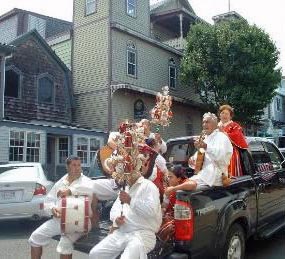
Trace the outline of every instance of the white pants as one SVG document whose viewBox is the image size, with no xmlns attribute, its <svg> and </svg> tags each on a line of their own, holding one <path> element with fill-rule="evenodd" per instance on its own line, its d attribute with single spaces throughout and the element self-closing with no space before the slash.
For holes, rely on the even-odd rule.
<svg viewBox="0 0 285 259">
<path fill-rule="evenodd" d="M 59 235 L 61 234 L 60 221 L 59 219 L 55 218 L 49 220 L 44 223 L 33 232 L 30 237 L 29 240 L 30 245 L 34 247 L 40 247 L 45 246 L 49 244 L 53 236 Z M 57 248 L 57 252 L 61 254 L 72 254 L 73 250 L 73 243 L 83 235 L 85 235 L 82 233 L 74 233 L 72 234 L 62 235 L 58 244 Z"/>
<path fill-rule="evenodd" d="M 121 259 L 147 259 L 147 253 L 151 251 L 155 246 L 156 241 L 156 237 L 154 233 L 149 231 L 139 231 L 127 233 L 120 232 L 118 229 L 109 235 L 99 243 L 90 251 L 89 256 L 90 259 L 114 259 L 121 254 Z"/>
<path fill-rule="evenodd" d="M 114 200 L 117 198 L 119 191 L 119 187 L 118 189 L 114 179 L 110 178 L 111 179 L 100 179 L 93 181 L 93 191 L 95 194 L 98 200 L 102 201 L 105 200 Z"/>
</svg>

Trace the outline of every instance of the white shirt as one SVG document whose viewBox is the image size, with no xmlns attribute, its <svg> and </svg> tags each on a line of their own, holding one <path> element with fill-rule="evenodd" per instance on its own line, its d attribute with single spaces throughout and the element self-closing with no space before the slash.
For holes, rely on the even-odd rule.
<svg viewBox="0 0 285 259">
<path fill-rule="evenodd" d="M 121 232 L 127 233 L 140 230 L 147 230 L 156 233 L 158 230 L 162 222 L 162 216 L 158 188 L 150 181 L 141 177 L 140 177 L 133 186 L 129 188 L 128 192 L 131 197 L 130 205 L 126 204 L 123 205 L 123 214 L 125 217 L 125 223 L 119 228 Z M 120 200 L 118 197 L 111 209 L 110 214 L 110 220 L 113 221 L 113 225 L 116 226 L 115 222 L 116 218 L 121 216 L 122 205 Z"/>
<path fill-rule="evenodd" d="M 44 206 L 46 212 L 50 215 L 52 215 L 52 211 L 51 213 L 52 208 L 57 207 L 57 203 L 59 199 L 57 196 L 57 194 L 59 190 L 63 190 L 70 189 L 72 195 L 88 195 L 91 202 L 93 195 L 93 183 L 91 179 L 82 174 L 79 178 L 75 180 L 70 184 L 69 183 L 67 179 L 68 174 L 66 174 L 58 181 L 55 184 L 47 195 L 45 199 Z"/>
<path fill-rule="evenodd" d="M 159 154 L 158 154 L 155 160 L 155 164 L 153 168 L 151 176 L 148 178 L 149 180 L 154 181 L 157 177 L 157 167 L 159 168 L 162 173 L 163 171 L 163 174 L 166 174 L 168 170 L 167 171 L 166 161 L 164 157 L 163 157 Z"/>
<path fill-rule="evenodd" d="M 233 152 L 233 148 L 231 143 L 228 137 L 223 133 L 216 129 L 209 135 L 207 135 L 204 141 L 207 145 L 205 156 L 202 169 L 197 176 L 205 183 L 210 186 L 222 186 L 222 174 L 228 175 L 228 167 Z"/>
</svg>

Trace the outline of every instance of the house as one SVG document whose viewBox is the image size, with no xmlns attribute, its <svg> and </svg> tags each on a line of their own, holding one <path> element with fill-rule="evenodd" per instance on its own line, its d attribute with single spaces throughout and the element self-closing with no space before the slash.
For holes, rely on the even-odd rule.
<svg viewBox="0 0 285 259">
<path fill-rule="evenodd" d="M 115 0 L 109 1 L 87 0 L 78 0 L 74 2 L 72 58 L 72 69 L 75 109 L 75 121 L 80 125 L 108 130 L 115 130 L 119 122 L 126 118 L 136 120 L 149 116 L 149 111 L 155 104 L 155 95 L 167 84 L 170 88 L 170 93 L 174 98 L 173 110 L 174 116 L 170 127 L 159 129 L 165 138 L 170 137 L 197 134 L 201 132 L 201 116 L 204 111 L 203 106 L 198 95 L 193 87 L 183 85 L 179 79 L 179 68 L 186 42 L 185 38 L 190 28 L 194 23 L 203 21 L 195 13 L 187 0 L 164 0 L 150 7 L 149 0 Z"/>
<path fill-rule="evenodd" d="M 0 163 L 13 162 L 41 162 L 47 170 L 50 178 L 57 179 L 65 173 L 65 160 L 69 154 L 76 154 L 81 158 L 83 166 L 87 170 L 96 152 L 104 142 L 106 135 L 103 131 L 87 128 L 79 127 L 73 124 L 73 93 L 71 85 L 71 78 L 70 71 L 42 37 L 37 30 L 32 30 L 15 39 L 7 45 L 0 45 L 1 65 L 1 99 L 4 104 L 2 108 L 2 115 L 0 123 Z M 2 79 L 5 70 L 5 80 Z"/>
</svg>

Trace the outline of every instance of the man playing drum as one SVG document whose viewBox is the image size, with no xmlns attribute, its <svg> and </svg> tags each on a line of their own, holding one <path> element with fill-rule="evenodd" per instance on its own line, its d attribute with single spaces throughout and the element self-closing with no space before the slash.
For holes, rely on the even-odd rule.
<svg viewBox="0 0 285 259">
<path fill-rule="evenodd" d="M 71 156 L 66 161 L 66 165 L 68 174 L 64 176 L 56 183 L 48 194 L 45 201 L 45 210 L 54 217 L 43 224 L 32 233 L 29 239 L 29 242 L 31 246 L 31 259 L 40 259 L 42 255 L 42 247 L 48 245 L 53 236 L 60 235 L 62 231 L 61 228 L 61 210 L 57 205 L 60 198 L 73 195 L 85 195 L 89 197 L 89 206 L 90 204 L 89 212 L 91 223 L 94 222 L 94 218 L 91 214 L 96 215 L 91 211 L 95 211 L 91 203 L 93 196 L 92 180 L 82 174 L 80 157 Z M 72 259 L 73 243 L 85 233 L 76 232 L 74 233 L 62 235 L 58 244 L 57 249 L 61 259 Z M 80 188 L 80 193 L 76 192 Z M 85 190 L 83 194 L 81 191 Z"/>
</svg>

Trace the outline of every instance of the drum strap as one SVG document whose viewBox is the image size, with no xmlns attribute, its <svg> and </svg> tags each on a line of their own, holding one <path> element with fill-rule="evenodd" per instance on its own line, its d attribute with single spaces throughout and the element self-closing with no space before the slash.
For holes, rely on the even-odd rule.
<svg viewBox="0 0 285 259">
<path fill-rule="evenodd" d="M 66 206 L 67 204 L 66 199 L 64 196 L 61 201 L 62 205 L 61 203 L 62 207 L 61 214 L 61 232 L 64 233 L 65 233 L 66 215 Z"/>
<path fill-rule="evenodd" d="M 84 233 L 87 233 L 88 231 L 89 215 L 89 201 L 88 196 L 85 196 L 85 202 L 84 200 L 85 206 L 85 211 L 84 226 Z"/>
</svg>

